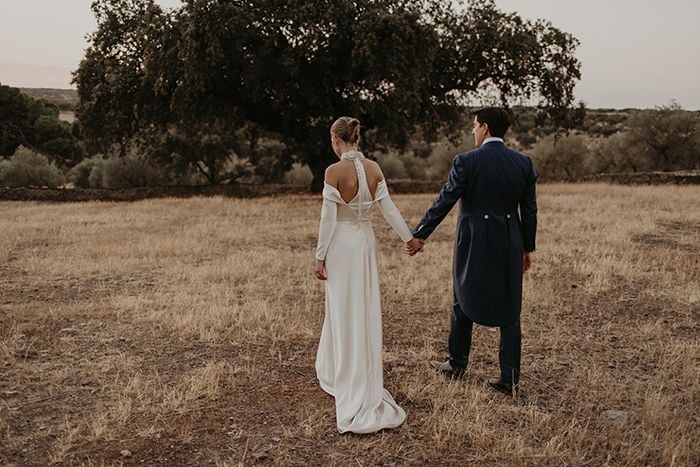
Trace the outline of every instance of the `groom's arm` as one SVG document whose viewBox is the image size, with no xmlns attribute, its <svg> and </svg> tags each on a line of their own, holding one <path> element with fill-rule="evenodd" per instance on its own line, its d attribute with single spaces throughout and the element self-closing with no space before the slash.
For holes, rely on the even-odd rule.
<svg viewBox="0 0 700 467">
<path fill-rule="evenodd" d="M 427 239 L 429 235 L 433 232 L 449 212 L 454 205 L 461 197 L 466 184 L 467 172 L 465 160 L 467 154 L 463 154 L 455 157 L 449 174 L 448 179 L 430 208 L 412 232 L 414 237 L 421 239 Z"/>
<path fill-rule="evenodd" d="M 537 174 L 533 166 L 532 161 L 528 158 L 530 165 L 528 185 L 519 203 L 521 219 L 521 230 L 522 234 L 524 251 L 529 252 L 535 251 L 537 220 L 536 182 L 537 178 Z"/>
</svg>

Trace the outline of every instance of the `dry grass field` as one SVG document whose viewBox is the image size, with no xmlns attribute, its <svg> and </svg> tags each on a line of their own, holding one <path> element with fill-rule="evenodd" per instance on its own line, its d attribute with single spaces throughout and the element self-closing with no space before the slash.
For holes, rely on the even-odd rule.
<svg viewBox="0 0 700 467">
<path fill-rule="evenodd" d="M 148 200 L 129 203 L 74 203 L 0 202 L 0 465 L 243 465 L 256 464 L 313 465 L 408 465 L 697 466 L 700 458 L 700 188 L 676 186 L 634 187 L 599 184 L 552 184 L 539 187 L 540 226 L 534 270 L 526 276 L 523 316 L 523 392 L 515 399 L 488 390 L 486 378 L 497 375 L 497 330 L 475 327 L 471 372 L 460 382 L 449 382 L 428 370 L 427 361 L 445 356 L 452 294 L 450 277 L 454 218 L 451 214 L 428 241 L 425 252 L 411 259 L 403 253 L 403 244 L 378 215 L 375 221 L 382 284 L 385 385 L 409 414 L 404 426 L 372 435 L 337 434 L 333 400 L 315 384 L 314 359 L 323 316 L 323 284 L 312 277 L 312 263 L 321 200 L 310 195 L 237 200 L 222 197 Z M 411 225 L 432 202 L 433 195 L 401 195 L 394 198 Z"/>
</svg>

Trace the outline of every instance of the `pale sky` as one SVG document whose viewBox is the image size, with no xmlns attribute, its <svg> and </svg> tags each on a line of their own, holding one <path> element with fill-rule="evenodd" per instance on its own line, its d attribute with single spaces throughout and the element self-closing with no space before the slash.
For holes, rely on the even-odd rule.
<svg viewBox="0 0 700 467">
<path fill-rule="evenodd" d="M 527 19 L 547 19 L 557 27 L 576 36 L 581 42 L 576 54 L 582 64 L 582 78 L 575 90 L 577 98 L 585 101 L 590 108 L 610 107 L 615 108 L 649 108 L 676 100 L 687 109 L 700 110 L 700 28 L 697 24 L 700 17 L 700 0 L 669 0 L 663 1 L 637 0 L 496 0 L 498 7 L 507 12 L 515 11 Z M 0 83 L 14 86 L 70 88 L 70 72 L 76 69 L 87 45 L 85 35 L 95 29 L 96 25 L 90 9 L 91 0 L 0 0 Z M 159 4 L 168 7 L 179 6 L 180 0 L 158 0 Z"/>
</svg>

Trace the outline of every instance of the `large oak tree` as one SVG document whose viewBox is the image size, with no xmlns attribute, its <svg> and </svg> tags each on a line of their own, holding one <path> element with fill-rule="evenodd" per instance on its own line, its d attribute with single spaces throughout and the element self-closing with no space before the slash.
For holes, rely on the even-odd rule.
<svg viewBox="0 0 700 467">
<path fill-rule="evenodd" d="M 579 63 L 574 56 L 577 39 L 544 21 L 531 22 L 499 10 L 491 0 L 469 1 L 464 9 L 453 9 L 440 0 L 413 1 L 385 0 L 186 0 L 178 10 L 165 12 L 151 1 L 123 0 L 98 0 L 93 3 L 99 26 L 75 76 L 81 100 L 77 112 L 83 135 L 97 151 L 141 135 L 157 133 L 187 140 L 199 133 L 232 133 L 245 126 L 253 138 L 247 149 L 255 151 L 254 137 L 264 131 L 281 135 L 292 151 L 283 153 L 289 165 L 293 156 L 309 164 L 315 177 L 311 187 L 319 190 L 325 168 L 332 160 L 328 139 L 330 123 L 339 115 L 359 116 L 373 145 L 403 146 L 417 130 L 428 139 L 436 137 L 440 128 L 458 123 L 470 96 L 489 86 L 504 104 L 518 97 L 537 104 L 542 114 L 565 126 L 571 122 L 574 84 L 580 78 Z M 196 165 L 200 154 L 192 143 L 184 159 Z M 231 142 L 231 150 L 241 150 L 241 146 Z"/>
</svg>

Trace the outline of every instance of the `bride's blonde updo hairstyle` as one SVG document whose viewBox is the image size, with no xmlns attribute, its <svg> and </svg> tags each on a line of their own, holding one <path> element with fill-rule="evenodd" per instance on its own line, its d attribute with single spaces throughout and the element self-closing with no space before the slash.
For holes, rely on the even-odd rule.
<svg viewBox="0 0 700 467">
<path fill-rule="evenodd" d="M 356 118 L 344 116 L 336 120 L 331 127 L 331 132 L 345 142 L 345 143 L 359 145 L 360 143 L 360 121 Z"/>
</svg>

